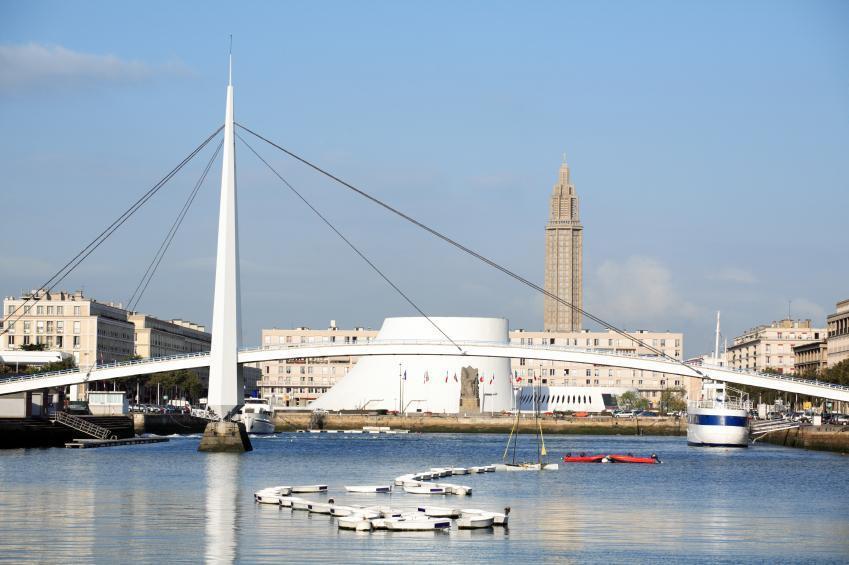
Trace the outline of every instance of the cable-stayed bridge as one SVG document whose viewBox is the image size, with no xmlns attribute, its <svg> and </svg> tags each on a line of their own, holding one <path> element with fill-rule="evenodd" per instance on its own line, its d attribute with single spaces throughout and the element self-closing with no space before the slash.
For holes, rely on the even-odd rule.
<svg viewBox="0 0 849 565">
<path fill-rule="evenodd" d="M 777 375 L 735 371 L 719 367 L 688 365 L 643 342 L 613 325 L 555 295 L 518 274 L 342 179 L 252 130 L 234 122 L 232 63 L 227 89 L 224 125 L 217 129 L 174 169 L 147 192 L 44 284 L 38 290 L 49 292 L 66 277 L 223 130 L 223 139 L 144 276 L 129 304 L 137 303 L 161 261 L 219 150 L 223 150 L 212 327 L 211 352 L 138 360 L 49 373 L 13 376 L 0 380 L 0 394 L 65 386 L 184 369 L 210 367 L 208 407 L 223 417 L 241 403 L 237 377 L 239 364 L 275 360 L 348 356 L 458 356 L 529 359 L 543 361 L 560 361 L 644 370 L 766 388 L 838 401 L 849 401 L 849 387 Z M 240 347 L 240 299 L 236 189 L 235 146 L 237 138 L 243 143 L 352 250 L 446 339 L 437 341 L 373 341 L 363 344 L 335 344 L 272 348 L 244 349 Z M 573 310 L 578 314 L 633 341 L 656 354 L 650 357 L 618 354 L 600 350 L 485 342 L 463 342 L 454 340 L 279 173 L 235 130 L 246 132 L 378 206 L 475 259 Z M 4 317 L 3 322 L 14 321 L 17 310 Z M 4 324 L 3 334 L 11 327 Z M 511 378 L 507 373 L 499 378 Z"/>
<path fill-rule="evenodd" d="M 238 351 L 238 364 L 278 360 L 348 356 L 361 357 L 387 355 L 420 356 L 457 356 L 457 344 L 462 348 L 463 354 L 473 357 L 519 358 L 540 361 L 561 361 L 651 371 L 683 376 L 706 378 L 737 384 L 771 389 L 849 403 L 849 387 L 776 374 L 730 370 L 722 367 L 698 366 L 698 374 L 693 367 L 651 356 L 624 355 L 599 350 L 550 346 L 533 346 L 498 343 L 409 340 L 395 340 L 386 342 L 376 341 L 360 344 L 324 344 L 301 346 L 250 348 Z M 209 352 L 191 354 L 100 365 L 91 368 L 30 375 L 22 375 L 0 382 L 0 394 L 108 380 L 166 371 L 207 367 L 211 364 Z M 513 378 L 508 373 L 495 378 Z"/>
</svg>

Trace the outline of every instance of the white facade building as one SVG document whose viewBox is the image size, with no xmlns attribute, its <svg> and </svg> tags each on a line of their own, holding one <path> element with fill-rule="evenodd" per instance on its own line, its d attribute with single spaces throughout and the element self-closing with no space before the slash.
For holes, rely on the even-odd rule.
<svg viewBox="0 0 849 565">
<path fill-rule="evenodd" d="M 470 357 L 459 355 L 450 357 L 434 356 L 386 356 L 361 358 L 345 377 L 320 398 L 310 404 L 312 409 L 339 410 L 382 410 L 406 412 L 450 413 L 511 410 L 513 406 L 513 379 L 509 359 Z M 431 319 L 456 341 L 476 341 L 505 344 L 509 343 L 507 319 L 502 318 L 439 317 Z M 405 340 L 445 341 L 444 337 L 427 319 L 418 317 L 387 318 L 373 342 Z"/>
</svg>

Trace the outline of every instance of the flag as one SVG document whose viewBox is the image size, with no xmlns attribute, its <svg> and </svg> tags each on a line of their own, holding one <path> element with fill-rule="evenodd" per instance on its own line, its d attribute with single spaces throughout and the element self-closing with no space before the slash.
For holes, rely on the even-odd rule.
<svg viewBox="0 0 849 565">
<path fill-rule="evenodd" d="M 445 379 L 445 383 L 448 383 L 449 376 L 447 372 L 446 371 Z"/>
<path fill-rule="evenodd" d="M 456 373 L 452 376 L 454 377 L 454 381 L 457 382 L 458 382 L 457 374 Z"/>
<path fill-rule="evenodd" d="M 492 385 L 495 377 L 494 374 L 493 374 L 490 379 L 488 384 Z"/>
<path fill-rule="evenodd" d="M 403 380 L 407 380 L 407 374 L 406 369 L 403 374 Z"/>
<path fill-rule="evenodd" d="M 479 378 L 479 380 L 482 384 L 484 382 L 484 378 L 482 374 Z"/>
<path fill-rule="evenodd" d="M 424 375 L 424 381 L 425 383 L 429 382 L 429 375 L 427 371 L 426 371 Z"/>
</svg>

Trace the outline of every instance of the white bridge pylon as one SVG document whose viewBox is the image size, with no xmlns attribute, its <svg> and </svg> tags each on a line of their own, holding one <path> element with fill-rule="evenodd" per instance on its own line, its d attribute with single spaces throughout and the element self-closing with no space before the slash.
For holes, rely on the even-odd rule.
<svg viewBox="0 0 849 565">
<path fill-rule="evenodd" d="M 674 375 L 712 379 L 740 385 L 752 386 L 849 403 L 849 387 L 785 376 L 735 371 L 724 368 L 701 366 L 697 368 L 701 376 L 692 368 L 681 364 L 656 358 L 616 354 L 594 350 L 510 345 L 475 342 L 457 342 L 469 357 L 522 358 L 538 361 L 558 361 L 659 372 Z M 71 370 L 62 372 L 14 377 L 0 382 L 0 395 L 47 388 L 169 371 L 210 366 L 210 356 L 207 352 L 182 356 L 143 360 L 96 367 L 90 370 Z M 271 348 L 244 349 L 238 352 L 238 364 L 279 360 L 346 356 L 358 357 L 382 355 L 423 356 L 457 356 L 457 348 L 449 342 L 425 341 L 399 341 L 385 342 L 374 341 L 364 344 L 334 344 Z M 508 375 L 496 375 L 496 378 L 513 378 Z"/>
</svg>

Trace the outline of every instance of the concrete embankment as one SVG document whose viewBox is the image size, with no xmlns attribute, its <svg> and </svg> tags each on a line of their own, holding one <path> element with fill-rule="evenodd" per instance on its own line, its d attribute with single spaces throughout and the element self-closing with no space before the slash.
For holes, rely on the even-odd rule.
<svg viewBox="0 0 849 565">
<path fill-rule="evenodd" d="M 759 442 L 766 442 L 777 445 L 823 451 L 829 451 L 849 454 L 849 427 L 845 426 L 807 426 L 795 429 L 772 432 L 763 437 Z"/>
<path fill-rule="evenodd" d="M 135 433 L 140 434 L 147 433 L 159 435 L 186 434 L 203 433 L 208 422 L 207 420 L 183 414 L 143 414 L 137 413 L 133 415 L 133 421 Z"/>
<path fill-rule="evenodd" d="M 450 433 L 509 433 L 515 423 L 515 417 L 503 416 L 411 415 L 406 416 L 386 415 L 340 414 L 328 413 L 324 418 L 323 429 L 360 429 L 364 426 L 386 426 L 396 429 L 407 429 L 413 432 Z M 580 418 L 560 418 L 544 417 L 539 420 L 544 434 L 617 435 L 647 435 L 670 436 L 686 435 L 686 420 L 679 418 L 638 418 L 618 419 L 610 417 Z M 276 413 L 274 421 L 277 431 L 291 431 L 309 428 L 311 413 L 305 412 Z M 519 429 L 520 433 L 533 433 L 536 428 L 532 417 L 520 418 Z"/>
</svg>

